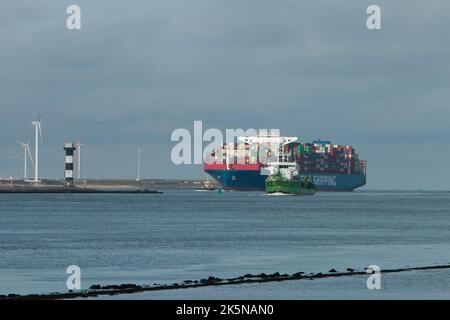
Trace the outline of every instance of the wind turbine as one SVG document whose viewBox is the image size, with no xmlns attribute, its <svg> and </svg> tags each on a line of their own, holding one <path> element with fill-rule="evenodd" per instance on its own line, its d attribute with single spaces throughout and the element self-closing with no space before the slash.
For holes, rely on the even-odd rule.
<svg viewBox="0 0 450 320">
<path fill-rule="evenodd" d="M 138 157 L 137 161 L 138 159 L 137 168 L 138 172 L 137 173 L 137 177 L 136 181 L 140 182 L 141 170 L 141 148 L 138 148 Z"/>
<path fill-rule="evenodd" d="M 30 122 L 35 128 L 35 164 L 34 168 L 35 170 L 34 180 L 35 182 L 39 182 L 39 138 L 40 138 L 42 142 L 42 138 L 41 123 L 39 120 L 39 116 L 37 121 Z"/>
<path fill-rule="evenodd" d="M 29 146 L 29 142 L 27 143 L 21 142 L 23 141 L 16 140 L 24 150 L 24 180 L 25 182 L 28 178 L 27 171 L 27 157 L 29 157 L 31 161 L 33 167 L 34 169 L 34 163 L 31 154 Z"/>
<path fill-rule="evenodd" d="M 79 181 L 81 178 L 81 146 L 82 146 L 85 144 L 81 144 L 79 140 L 76 143 L 77 161 L 77 177 Z"/>
</svg>

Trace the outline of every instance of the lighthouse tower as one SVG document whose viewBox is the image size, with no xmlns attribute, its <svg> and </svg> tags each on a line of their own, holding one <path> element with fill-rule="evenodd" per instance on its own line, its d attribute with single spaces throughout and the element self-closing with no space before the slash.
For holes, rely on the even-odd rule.
<svg viewBox="0 0 450 320">
<path fill-rule="evenodd" d="M 65 153 L 66 151 L 65 164 L 65 178 L 66 186 L 69 187 L 73 187 L 73 175 L 74 163 L 73 158 L 74 152 L 76 149 L 75 145 L 72 143 L 66 143 L 64 147 Z"/>
</svg>

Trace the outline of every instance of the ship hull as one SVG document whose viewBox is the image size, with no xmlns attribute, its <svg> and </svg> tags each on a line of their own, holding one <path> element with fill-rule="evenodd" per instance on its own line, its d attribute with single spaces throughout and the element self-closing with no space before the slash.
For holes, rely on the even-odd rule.
<svg viewBox="0 0 450 320">
<path fill-rule="evenodd" d="M 205 172 L 212 176 L 217 181 L 221 184 L 223 188 L 227 190 L 248 191 L 265 191 L 265 182 L 267 178 L 267 175 L 261 174 L 259 170 L 234 170 L 206 169 Z M 366 176 L 357 174 L 324 173 L 320 172 L 312 172 L 310 173 L 300 173 L 300 179 L 307 177 L 313 182 L 317 191 L 326 191 L 330 192 L 337 191 L 352 191 L 366 184 Z"/>
<path fill-rule="evenodd" d="M 268 179 L 266 182 L 266 193 L 272 194 L 274 193 L 278 193 L 298 195 L 312 195 L 315 193 L 315 189 L 309 188 L 311 189 L 301 187 L 300 182 L 295 180 Z"/>
</svg>

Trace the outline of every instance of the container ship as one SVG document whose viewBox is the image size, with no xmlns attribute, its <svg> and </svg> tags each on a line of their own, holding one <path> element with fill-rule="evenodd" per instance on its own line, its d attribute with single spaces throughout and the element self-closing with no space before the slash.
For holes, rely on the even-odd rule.
<svg viewBox="0 0 450 320">
<path fill-rule="evenodd" d="M 352 191 L 366 184 L 367 161 L 360 159 L 354 148 L 348 145 L 339 145 L 326 141 L 319 140 L 308 143 L 297 142 L 297 137 L 281 137 L 277 135 L 264 133 L 253 137 L 239 137 L 240 143 L 224 144 L 205 157 L 205 162 L 203 166 L 204 171 L 215 179 L 226 190 L 249 191 L 264 191 L 266 180 L 269 174 L 267 164 L 272 161 L 289 161 L 298 163 L 299 175 L 300 179 L 308 178 L 314 185 L 317 191 Z"/>
</svg>

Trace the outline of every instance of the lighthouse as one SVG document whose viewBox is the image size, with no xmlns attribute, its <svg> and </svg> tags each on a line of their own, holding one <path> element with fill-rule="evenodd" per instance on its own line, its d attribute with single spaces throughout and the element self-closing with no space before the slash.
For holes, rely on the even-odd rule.
<svg viewBox="0 0 450 320">
<path fill-rule="evenodd" d="M 67 187 L 73 187 L 73 171 L 74 167 L 73 158 L 74 152 L 76 149 L 75 145 L 72 143 L 66 143 L 64 147 L 65 153 L 66 153 L 65 162 L 65 182 Z"/>
</svg>

